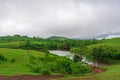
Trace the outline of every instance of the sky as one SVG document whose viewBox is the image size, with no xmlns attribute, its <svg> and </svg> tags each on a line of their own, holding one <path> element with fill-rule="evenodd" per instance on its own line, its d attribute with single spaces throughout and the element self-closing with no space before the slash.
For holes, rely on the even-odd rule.
<svg viewBox="0 0 120 80">
<path fill-rule="evenodd" d="M 13 35 L 18 34 L 22 35 L 35 36 L 45 37 L 54 36 L 62 36 L 72 38 L 82 38 L 80 39 L 87 38 L 93 38 L 102 35 L 109 34 L 113 34 L 120 33 L 120 0 L 0 0 L 0 35 L 4 36 L 5 35 Z"/>
</svg>

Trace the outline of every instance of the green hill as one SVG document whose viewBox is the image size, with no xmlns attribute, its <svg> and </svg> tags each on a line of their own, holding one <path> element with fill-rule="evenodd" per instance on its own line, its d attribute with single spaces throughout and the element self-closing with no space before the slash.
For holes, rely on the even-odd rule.
<svg viewBox="0 0 120 80">
<path fill-rule="evenodd" d="M 37 58 L 38 57 L 44 57 L 45 55 L 45 53 L 34 51 L 30 51 L 18 49 L 12 49 L 0 48 L 0 75 L 18 75 L 23 74 L 21 75 L 26 74 L 36 74 L 32 72 L 29 70 L 30 69 L 26 67 L 25 64 L 29 64 L 30 55 L 32 55 Z"/>
<path fill-rule="evenodd" d="M 120 50 L 120 38 L 112 38 L 114 39 L 110 39 L 100 40 L 100 43 L 87 46 L 90 48 L 96 47 L 104 45 L 106 45 L 116 49 Z"/>
<path fill-rule="evenodd" d="M 61 41 L 68 40 L 68 38 L 62 37 L 53 36 L 46 39 L 51 40 L 60 40 Z"/>
<path fill-rule="evenodd" d="M 0 48 L 0 75 L 9 75 L 7 76 L 16 75 L 48 75 L 53 74 L 51 75 L 58 74 L 83 74 L 91 72 L 91 69 L 82 63 L 75 63 L 71 60 L 67 58 L 63 57 L 61 57 L 48 53 L 42 52 L 31 50 L 14 49 Z M 81 71 L 86 70 L 83 72 Z M 79 68 L 79 72 L 78 70 Z"/>
</svg>

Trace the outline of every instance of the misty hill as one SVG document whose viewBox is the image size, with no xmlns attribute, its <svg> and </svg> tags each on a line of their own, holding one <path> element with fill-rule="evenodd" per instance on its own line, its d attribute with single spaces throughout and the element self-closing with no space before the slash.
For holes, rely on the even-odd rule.
<svg viewBox="0 0 120 80">
<path fill-rule="evenodd" d="M 98 36 L 96 39 L 100 40 L 105 38 L 106 39 L 119 38 L 120 38 L 120 33 L 116 34 L 110 34 L 106 35 Z"/>
<path fill-rule="evenodd" d="M 60 41 L 64 40 L 62 41 L 67 40 L 70 38 L 63 37 L 51 36 L 52 37 L 48 37 L 47 39 L 52 40 L 62 40 Z"/>
</svg>

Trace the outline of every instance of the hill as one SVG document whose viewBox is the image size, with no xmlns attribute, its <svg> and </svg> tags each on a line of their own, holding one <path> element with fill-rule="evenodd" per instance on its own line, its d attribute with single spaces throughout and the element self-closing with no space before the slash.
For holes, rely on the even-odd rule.
<svg viewBox="0 0 120 80">
<path fill-rule="evenodd" d="M 53 36 L 46 38 L 49 40 L 59 40 L 62 41 L 70 39 L 68 38 L 62 37 Z"/>
<path fill-rule="evenodd" d="M 0 49 L 0 75 L 8 76 L 17 75 L 49 75 L 60 74 L 58 75 L 63 74 L 83 74 L 91 72 L 91 69 L 82 63 L 78 63 L 80 64 L 75 63 L 71 60 L 65 57 L 60 57 L 49 53 L 36 51 L 32 50 L 13 49 L 1 48 Z M 87 70 L 83 72 L 80 72 L 84 70 Z M 78 71 L 76 70 L 81 69 Z"/>
<path fill-rule="evenodd" d="M 87 47 L 91 47 L 91 48 L 100 46 L 105 45 L 106 45 L 119 50 L 120 48 L 120 44 L 119 46 L 120 42 L 120 38 L 114 38 L 110 39 L 106 39 L 100 40 L 100 43 L 96 44 L 90 45 Z"/>
</svg>

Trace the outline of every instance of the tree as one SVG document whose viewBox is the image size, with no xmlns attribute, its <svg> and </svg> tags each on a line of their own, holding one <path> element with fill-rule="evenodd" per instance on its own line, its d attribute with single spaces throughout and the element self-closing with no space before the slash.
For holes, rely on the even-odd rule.
<svg viewBox="0 0 120 80">
<path fill-rule="evenodd" d="M 26 47 L 30 47 L 31 45 L 31 44 L 30 40 L 27 40 L 25 44 Z"/>
<path fill-rule="evenodd" d="M 82 60 L 82 57 L 80 55 L 76 54 L 74 54 L 73 59 L 74 62 L 78 62 Z"/>
</svg>

